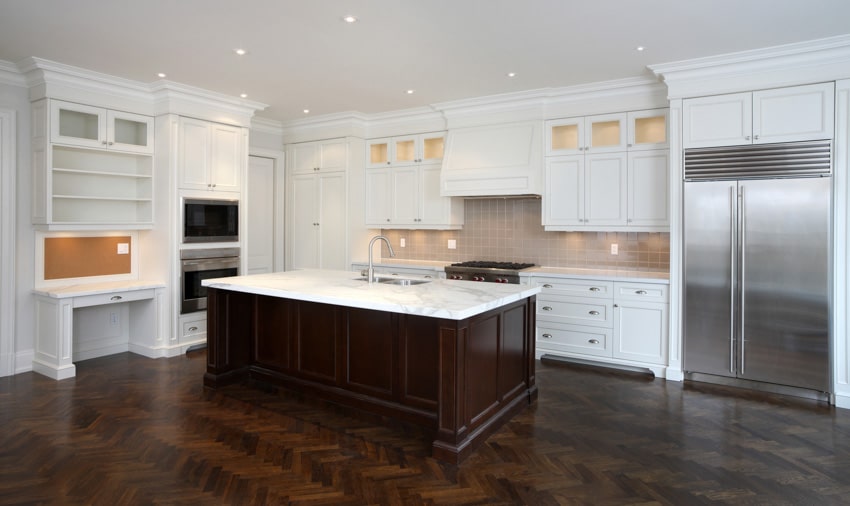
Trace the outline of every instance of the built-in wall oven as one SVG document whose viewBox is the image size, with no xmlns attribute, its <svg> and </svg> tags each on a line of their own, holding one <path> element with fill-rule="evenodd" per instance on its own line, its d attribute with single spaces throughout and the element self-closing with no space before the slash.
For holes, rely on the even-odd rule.
<svg viewBox="0 0 850 506">
<path fill-rule="evenodd" d="M 238 242 L 239 238 L 238 224 L 239 220 L 239 200 L 194 198 L 183 198 L 183 243 L 215 242 Z"/>
<path fill-rule="evenodd" d="M 209 248 L 207 249 L 185 249 L 180 251 L 181 261 L 181 314 L 205 310 L 207 306 L 207 288 L 200 283 L 206 279 L 235 276 L 239 275 L 239 262 L 240 248 Z"/>
</svg>

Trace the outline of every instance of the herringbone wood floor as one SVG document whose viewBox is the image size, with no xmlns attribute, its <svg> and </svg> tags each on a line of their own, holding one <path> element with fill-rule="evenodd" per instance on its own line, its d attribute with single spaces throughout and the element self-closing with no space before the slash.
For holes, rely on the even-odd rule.
<svg viewBox="0 0 850 506">
<path fill-rule="evenodd" d="M 76 379 L 57 382 L 29 372 L 0 380 L 0 504 L 134 505 L 151 504 L 414 504 L 594 504 L 728 504 L 801 505 L 850 504 L 850 412 L 804 401 L 750 394 L 538 362 L 539 400 L 507 424 L 459 467 L 431 460 L 417 429 L 399 426 L 283 392 L 239 385 L 205 397 L 200 383 L 205 365 L 204 351 L 183 357 L 153 360 L 126 353 L 78 363 Z"/>
</svg>

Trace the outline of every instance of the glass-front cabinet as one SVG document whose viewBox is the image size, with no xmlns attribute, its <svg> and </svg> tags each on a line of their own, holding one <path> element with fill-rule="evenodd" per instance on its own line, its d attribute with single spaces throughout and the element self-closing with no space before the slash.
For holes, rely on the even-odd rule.
<svg viewBox="0 0 850 506">
<path fill-rule="evenodd" d="M 668 143 L 667 120 L 667 108 L 629 112 L 559 119 L 546 121 L 546 155 L 550 156 L 614 152 L 638 149 L 657 149 L 667 147 Z"/>
<path fill-rule="evenodd" d="M 52 143 L 71 145 L 80 147 L 95 148 L 137 153 L 153 154 L 154 119 L 148 116 L 73 103 L 53 100 L 51 104 L 51 126 L 50 139 Z"/>
<path fill-rule="evenodd" d="M 442 160 L 444 146 L 445 132 L 430 133 L 373 139 L 367 141 L 367 167 L 373 168 L 391 166 L 399 166 L 424 163 L 438 162 Z"/>
</svg>

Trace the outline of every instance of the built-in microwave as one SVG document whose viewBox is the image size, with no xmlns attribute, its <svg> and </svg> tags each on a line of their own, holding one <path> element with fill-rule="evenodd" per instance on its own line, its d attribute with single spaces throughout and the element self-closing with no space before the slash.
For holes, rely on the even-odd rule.
<svg viewBox="0 0 850 506">
<path fill-rule="evenodd" d="M 239 238 L 238 228 L 239 216 L 239 200 L 183 198 L 183 243 L 212 242 L 238 242 Z"/>
</svg>

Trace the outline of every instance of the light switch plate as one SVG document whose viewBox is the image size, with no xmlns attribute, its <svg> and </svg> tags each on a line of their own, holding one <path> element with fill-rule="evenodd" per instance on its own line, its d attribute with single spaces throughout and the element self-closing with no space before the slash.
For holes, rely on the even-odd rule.
<svg viewBox="0 0 850 506">
<path fill-rule="evenodd" d="M 400 238 L 399 242 L 400 244 L 398 245 L 402 248 L 406 247 L 406 239 L 404 238 Z"/>
<path fill-rule="evenodd" d="M 611 255 L 618 255 L 618 244 L 616 243 L 612 243 L 610 247 L 610 251 Z"/>
<path fill-rule="evenodd" d="M 449 239 L 447 245 L 448 249 L 456 249 L 457 247 L 457 245 L 456 240 L 452 239 Z"/>
<path fill-rule="evenodd" d="M 121 255 L 124 254 L 129 254 L 129 243 L 118 243 L 117 246 L 117 254 Z"/>
</svg>

